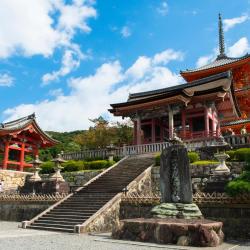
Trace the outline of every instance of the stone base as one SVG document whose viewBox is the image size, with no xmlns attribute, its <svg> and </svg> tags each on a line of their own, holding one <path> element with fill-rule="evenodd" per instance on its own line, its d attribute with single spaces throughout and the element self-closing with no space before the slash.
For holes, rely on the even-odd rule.
<svg viewBox="0 0 250 250">
<path fill-rule="evenodd" d="M 152 218 L 148 219 L 140 218 L 132 219 L 122 220 L 120 226 L 117 230 L 112 233 L 113 238 L 117 239 L 137 241 L 157 243 L 164 244 L 176 244 L 182 246 L 215 247 L 219 245 L 223 242 L 224 235 L 222 231 L 222 222 L 217 222 L 203 219 L 197 220 L 173 219 L 160 219 Z"/>
<path fill-rule="evenodd" d="M 200 210 L 196 204 L 192 204 L 174 203 L 160 203 L 162 204 L 156 206 L 151 210 L 151 214 L 156 218 L 171 218 L 190 219 L 201 219 L 203 218 L 202 214 Z"/>
</svg>

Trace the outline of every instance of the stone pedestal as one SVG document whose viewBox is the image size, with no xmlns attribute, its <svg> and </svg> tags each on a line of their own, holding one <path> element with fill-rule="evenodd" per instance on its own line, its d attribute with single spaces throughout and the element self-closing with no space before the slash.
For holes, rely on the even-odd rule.
<svg viewBox="0 0 250 250">
<path fill-rule="evenodd" d="M 201 212 L 197 205 L 193 203 L 193 204 L 173 203 L 163 203 L 159 205 L 154 207 L 151 211 L 152 216 L 156 218 L 173 218 L 192 219 L 202 219 L 203 217 Z"/>
<path fill-rule="evenodd" d="M 176 244 L 182 246 L 212 247 L 215 247 L 219 245 L 223 242 L 224 235 L 222 231 L 222 223 L 203 219 L 199 220 L 171 219 L 149 219 L 140 218 L 134 219 L 122 220 L 120 226 L 117 230 L 112 233 L 113 238 L 117 239 L 138 241 L 165 244 Z"/>
</svg>

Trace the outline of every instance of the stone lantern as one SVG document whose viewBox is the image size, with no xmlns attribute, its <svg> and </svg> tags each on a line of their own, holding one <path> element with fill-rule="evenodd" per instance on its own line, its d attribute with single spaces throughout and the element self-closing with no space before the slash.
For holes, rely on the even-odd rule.
<svg viewBox="0 0 250 250">
<path fill-rule="evenodd" d="M 30 163 L 33 164 L 33 169 L 34 173 L 29 179 L 30 182 L 36 182 L 41 181 L 41 177 L 39 176 L 40 166 L 43 162 L 41 161 L 40 160 L 38 155 L 36 155 L 35 159 Z"/>
<path fill-rule="evenodd" d="M 115 154 L 116 147 L 111 143 L 110 145 L 106 147 L 108 152 L 108 159 L 111 163 L 113 160 L 113 156 L 114 158 Z"/>
<path fill-rule="evenodd" d="M 61 169 L 62 169 L 64 168 L 60 165 L 65 162 L 67 162 L 62 158 L 61 154 L 58 154 L 56 158 L 52 159 L 51 161 L 55 163 L 55 167 L 54 168 L 55 172 L 50 178 L 51 181 L 62 182 L 64 182 L 65 181 L 62 175 L 61 174 Z"/>
</svg>

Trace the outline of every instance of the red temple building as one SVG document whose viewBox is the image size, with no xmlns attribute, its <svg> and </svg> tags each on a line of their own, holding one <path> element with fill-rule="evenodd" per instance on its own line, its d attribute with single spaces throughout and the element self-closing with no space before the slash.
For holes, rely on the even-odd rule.
<svg viewBox="0 0 250 250">
<path fill-rule="evenodd" d="M 237 134 L 250 132 L 250 54 L 237 58 L 228 57 L 225 53 L 224 38 L 221 16 L 219 14 L 219 54 L 215 60 L 209 64 L 199 68 L 180 72 L 181 75 L 187 82 L 173 87 L 138 93 L 130 94 L 127 101 L 123 103 L 111 104 L 110 112 L 115 116 L 130 117 L 134 123 L 134 144 L 141 144 L 161 142 L 173 137 L 174 133 L 185 140 L 203 139 L 217 137 L 229 133 L 233 133 Z"/>
<path fill-rule="evenodd" d="M 0 147 L 1 159 L 0 168 L 5 169 L 12 169 L 22 171 L 27 167 L 33 166 L 25 161 L 25 156 L 29 155 L 33 156 L 38 155 L 38 150 L 41 149 L 53 146 L 59 142 L 53 139 L 40 128 L 35 119 L 35 113 L 26 117 L 21 118 L 17 120 L 5 123 L 0 123 Z"/>
</svg>

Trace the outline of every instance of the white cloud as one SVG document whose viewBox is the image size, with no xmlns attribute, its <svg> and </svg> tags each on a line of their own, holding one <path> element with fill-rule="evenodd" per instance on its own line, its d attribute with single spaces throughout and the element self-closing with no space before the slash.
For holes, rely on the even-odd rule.
<svg viewBox="0 0 250 250">
<path fill-rule="evenodd" d="M 94 8 L 80 1 L 73 1 L 72 4 L 65 4 L 63 0 L 38 0 L 34 1 L 26 0 L 0 0 L 0 14 L 1 18 L 0 27 L 0 58 L 6 58 L 18 53 L 27 56 L 39 55 L 48 56 L 52 55 L 55 49 L 61 46 L 66 46 L 70 44 L 76 29 L 80 29 L 85 32 L 91 31 L 86 22 L 88 18 L 97 16 Z"/>
<path fill-rule="evenodd" d="M 100 115 L 111 116 L 107 111 L 110 103 L 126 101 L 128 93 L 151 90 L 175 85 L 182 82 L 180 76 L 174 73 L 166 67 L 162 65 L 153 63 L 155 56 L 151 57 L 141 56 L 135 62 L 132 66 L 127 69 L 123 69 L 119 61 L 116 61 L 102 64 L 96 71 L 95 74 L 86 77 L 72 78 L 69 82 L 70 94 L 64 95 L 60 92 L 51 100 L 45 100 L 41 102 L 33 104 L 24 104 L 5 110 L 4 114 L 9 121 L 36 111 L 38 121 L 44 130 L 68 131 L 78 129 L 87 129 L 91 124 L 87 118 L 94 118 Z"/>
<path fill-rule="evenodd" d="M 214 54 L 210 54 L 210 55 L 199 57 L 196 63 L 196 67 L 198 68 L 206 65 L 213 61 L 216 57 Z"/>
<path fill-rule="evenodd" d="M 247 38 L 245 37 L 243 37 L 240 39 L 234 44 L 232 46 L 228 48 L 228 55 L 232 57 L 239 57 L 244 55 L 250 51 L 249 43 Z"/>
<path fill-rule="evenodd" d="M 1 18 L 0 27 L 0 58 L 7 58 L 17 54 L 24 56 L 28 56 L 41 55 L 45 57 L 52 56 L 56 49 L 61 49 L 63 53 L 62 64 L 61 68 L 57 71 L 43 75 L 43 82 L 47 84 L 49 81 L 56 80 L 60 77 L 70 73 L 75 68 L 79 66 L 80 62 L 83 57 L 78 45 L 74 44 L 72 41 L 77 30 L 84 32 L 90 32 L 91 28 L 87 24 L 88 19 L 96 17 L 96 11 L 92 5 L 92 1 L 70 0 L 72 1 L 60 0 L 37 0 L 33 1 L 27 0 L 0 0 L 0 14 Z"/>
<path fill-rule="evenodd" d="M 240 24 L 246 22 L 249 18 L 249 16 L 245 14 L 241 15 L 243 16 L 233 18 L 231 19 L 224 19 L 223 22 L 224 26 L 224 30 L 227 31 L 235 26 L 235 25 Z"/>
<path fill-rule="evenodd" d="M 49 84 L 49 82 L 60 79 L 58 78 L 64 76 L 65 76 L 71 72 L 72 70 L 77 69 L 80 65 L 80 59 L 84 57 L 83 56 L 80 52 L 80 54 L 72 50 L 68 49 L 67 50 L 66 49 L 62 58 L 62 63 L 61 68 L 57 71 L 53 71 L 52 73 L 48 73 L 42 76 L 43 85 L 45 85 Z"/>
<path fill-rule="evenodd" d="M 125 27 L 122 27 L 121 31 L 121 35 L 125 38 L 127 38 L 131 36 L 132 34 L 131 29 L 127 26 L 123 26 Z"/>
<path fill-rule="evenodd" d="M 157 11 L 160 15 L 165 16 L 167 15 L 169 7 L 168 9 L 168 5 L 166 1 L 162 1 L 161 5 L 157 8 Z"/>
<path fill-rule="evenodd" d="M 153 59 L 153 63 L 156 64 L 167 64 L 169 61 L 174 60 L 181 60 L 179 61 L 183 60 L 184 55 L 183 53 L 179 51 L 175 51 L 171 49 L 168 49 L 164 51 L 155 55 Z"/>
<path fill-rule="evenodd" d="M 2 74 L 0 74 L 0 86 L 3 87 L 11 87 L 13 85 L 14 79 L 13 77 L 6 73 Z"/>
</svg>

